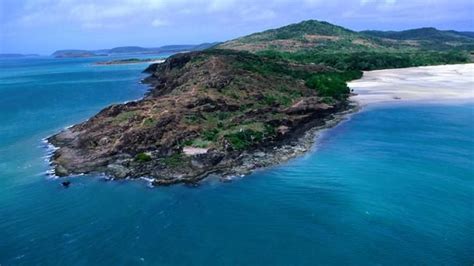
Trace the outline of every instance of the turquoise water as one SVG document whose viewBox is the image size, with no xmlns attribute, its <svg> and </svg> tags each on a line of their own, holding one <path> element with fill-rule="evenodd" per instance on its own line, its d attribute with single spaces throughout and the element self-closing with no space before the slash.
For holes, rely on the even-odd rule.
<svg viewBox="0 0 474 266">
<path fill-rule="evenodd" d="M 145 65 L 95 66 L 90 64 L 93 59 L 40 59 L 1 60 L 0 87 L 0 265 L 7 265 L 242 265 L 421 265 L 471 265 L 474 261 L 474 108 L 473 104 L 443 105 L 427 104 L 374 107 L 354 115 L 351 119 L 328 131 L 320 139 L 317 151 L 283 165 L 258 172 L 230 183 L 221 183 L 211 178 L 198 187 L 176 186 L 150 189 L 141 181 L 107 182 L 100 178 L 87 176 L 74 178 L 69 189 L 62 188 L 59 180 L 50 179 L 44 174 L 49 168 L 43 157 L 48 153 L 40 140 L 68 125 L 82 121 L 109 104 L 139 98 L 147 89 L 139 83 Z"/>
</svg>

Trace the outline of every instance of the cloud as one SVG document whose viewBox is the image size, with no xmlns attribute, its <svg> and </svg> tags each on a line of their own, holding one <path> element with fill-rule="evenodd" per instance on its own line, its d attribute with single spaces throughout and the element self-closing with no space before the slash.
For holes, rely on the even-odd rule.
<svg viewBox="0 0 474 266">
<path fill-rule="evenodd" d="M 309 19 L 326 20 L 355 30 L 368 29 L 403 29 L 430 26 L 446 29 L 473 30 L 474 1 L 470 0 L 251 0 L 0 0 L 0 20 L 1 34 L 8 37 L 1 40 L 0 45 L 15 50 L 20 45 L 33 48 L 50 45 L 52 38 L 58 43 L 58 34 L 62 34 L 64 39 L 58 48 L 83 45 L 111 46 L 118 42 L 125 45 L 132 39 L 138 43 L 156 45 L 156 42 L 183 43 L 193 43 L 201 41 L 220 41 L 259 31 Z"/>
<path fill-rule="evenodd" d="M 235 7 L 235 6 L 238 2 L 235 0 L 213 0 L 209 1 L 207 6 L 207 10 L 212 12 L 225 11 L 230 9 L 231 8 Z"/>
<path fill-rule="evenodd" d="M 169 24 L 169 22 L 165 20 L 159 19 L 154 19 L 151 24 L 154 27 L 159 27 L 168 26 Z"/>
<path fill-rule="evenodd" d="M 218 21 L 246 21 L 269 20 L 284 17 L 296 16 L 291 21 L 296 21 L 298 16 L 302 18 L 312 16 L 313 18 L 334 16 L 334 20 L 343 13 L 346 18 L 378 17 L 386 19 L 401 17 L 401 13 L 410 15 L 410 21 L 423 20 L 418 14 L 419 12 L 428 13 L 433 17 L 438 17 L 447 11 L 438 7 L 442 6 L 448 9 L 454 9 L 449 6 L 459 6 L 465 9 L 468 5 L 472 13 L 473 3 L 469 0 L 352 0 L 335 0 L 331 1 L 317 0 L 182 0 L 41 0 L 18 0 L 23 9 L 19 17 L 7 23 L 17 23 L 26 26 L 37 27 L 59 23 L 66 23 L 87 28 L 95 28 L 126 24 L 160 27 L 171 23 L 176 26 L 175 20 L 194 20 L 199 16 L 207 17 L 212 16 Z M 158 20 L 154 17 L 158 13 L 166 15 Z"/>
</svg>

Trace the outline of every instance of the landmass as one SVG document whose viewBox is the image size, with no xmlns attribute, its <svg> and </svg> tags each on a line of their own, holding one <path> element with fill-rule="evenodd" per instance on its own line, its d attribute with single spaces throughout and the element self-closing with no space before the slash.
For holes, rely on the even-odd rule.
<svg viewBox="0 0 474 266">
<path fill-rule="evenodd" d="M 31 57 L 36 57 L 40 55 L 36 54 L 27 54 L 11 53 L 2 53 L 1 55 L 0 53 L 0 58 L 14 58 Z"/>
<path fill-rule="evenodd" d="M 91 51 L 83 50 L 57 50 L 59 51 L 55 51 L 51 56 L 55 57 L 56 58 L 83 58 L 90 57 L 99 56 L 99 54 Z"/>
<path fill-rule="evenodd" d="M 203 50 L 209 48 L 218 44 L 219 43 L 203 43 L 196 45 L 171 45 L 163 46 L 155 48 L 148 48 L 136 46 L 129 46 L 117 47 L 109 49 L 93 50 L 59 50 L 54 52 L 51 56 L 58 58 L 75 58 L 88 57 L 105 56 L 121 54 L 151 54 L 170 53 L 174 53 L 188 51 L 196 51 Z"/>
<path fill-rule="evenodd" d="M 361 78 L 363 71 L 379 69 L 441 64 L 466 63 L 472 61 L 471 55 L 474 39 L 464 38 L 452 46 L 438 40 L 439 47 L 425 49 L 422 43 L 431 41 L 430 33 L 420 30 L 424 38 L 399 40 L 356 32 L 325 22 L 310 20 L 280 28 L 254 34 L 226 42 L 206 50 L 173 55 L 164 62 L 150 65 L 145 71 L 151 75 L 143 81 L 152 87 L 144 98 L 137 101 L 109 106 L 88 120 L 65 130 L 49 138 L 49 142 L 58 148 L 51 159 L 57 176 L 64 176 L 85 173 L 104 173 L 116 179 L 146 177 L 155 185 L 168 185 L 178 183 L 195 183 L 209 175 L 216 174 L 224 177 L 246 174 L 255 169 L 279 163 L 305 152 L 311 147 L 314 135 L 318 129 L 334 125 L 345 114 L 355 108 L 350 99 L 351 92 L 346 82 Z"/>
<path fill-rule="evenodd" d="M 94 64 L 99 65 L 108 65 L 127 64 L 133 64 L 150 62 L 155 63 L 162 63 L 166 60 L 158 58 L 141 58 L 143 59 L 135 58 L 131 58 L 129 59 L 121 59 L 117 60 L 103 61 L 97 62 Z"/>
</svg>

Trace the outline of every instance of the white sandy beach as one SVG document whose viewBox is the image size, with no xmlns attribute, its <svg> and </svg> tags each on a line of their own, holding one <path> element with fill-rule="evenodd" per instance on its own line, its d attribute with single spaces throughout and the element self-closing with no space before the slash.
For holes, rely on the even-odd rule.
<svg viewBox="0 0 474 266">
<path fill-rule="evenodd" d="M 351 97 L 355 101 L 362 105 L 385 102 L 428 101 L 437 102 L 459 100 L 469 101 L 474 100 L 474 64 L 459 64 L 455 65 L 448 65 L 406 68 L 400 69 L 390 69 L 364 72 L 363 78 L 349 83 L 348 85 L 356 95 Z"/>
</svg>

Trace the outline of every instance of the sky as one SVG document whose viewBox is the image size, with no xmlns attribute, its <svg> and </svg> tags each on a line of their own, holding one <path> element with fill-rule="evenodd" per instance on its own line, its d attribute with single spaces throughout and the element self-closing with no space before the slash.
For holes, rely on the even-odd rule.
<svg viewBox="0 0 474 266">
<path fill-rule="evenodd" d="M 399 30 L 431 26 L 441 29 L 451 29 L 465 31 L 474 31 L 474 0 L 276 0 L 84 0 L 0 0 L 0 53 L 30 53 L 49 54 L 59 49 L 98 49 L 132 45 L 147 47 L 156 47 L 172 44 L 196 44 L 206 42 L 223 41 L 260 31 L 310 19 L 323 20 L 355 30 L 373 29 L 380 30 Z"/>
</svg>

